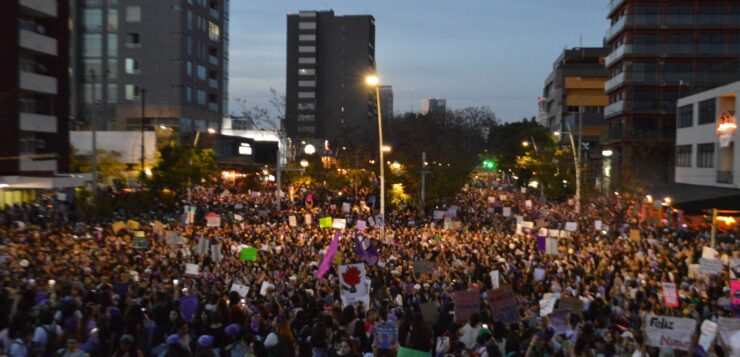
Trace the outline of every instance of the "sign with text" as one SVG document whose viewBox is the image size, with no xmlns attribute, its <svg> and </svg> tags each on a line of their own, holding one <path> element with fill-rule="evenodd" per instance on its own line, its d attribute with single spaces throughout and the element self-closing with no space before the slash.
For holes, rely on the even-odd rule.
<svg viewBox="0 0 740 357">
<path fill-rule="evenodd" d="M 467 322 L 472 314 L 480 311 L 480 305 L 479 290 L 469 290 L 467 291 L 458 291 L 454 293 L 454 297 L 455 307 L 454 305 L 455 320 L 459 323 L 463 323 Z"/>
<path fill-rule="evenodd" d="M 664 282 L 662 284 L 663 300 L 665 305 L 672 308 L 679 307 L 679 302 L 677 294 L 676 286 L 674 283 L 670 283 Z"/>
<path fill-rule="evenodd" d="M 688 318 L 682 318 L 663 316 L 651 316 L 645 327 L 645 331 L 647 335 L 646 345 L 661 348 L 671 348 L 675 350 L 679 350 L 688 351 L 692 336 L 696 328 L 696 320 Z"/>
<path fill-rule="evenodd" d="M 703 274 L 716 275 L 722 273 L 723 269 L 723 266 L 720 260 L 716 259 L 701 258 L 699 259 L 700 267 L 700 272 Z"/>
<path fill-rule="evenodd" d="M 505 288 L 493 289 L 488 292 L 488 302 L 491 311 L 491 315 L 494 319 L 502 322 L 508 325 L 509 324 L 518 322 L 520 319 L 517 302 L 513 292 L 510 287 L 503 287 Z"/>
</svg>

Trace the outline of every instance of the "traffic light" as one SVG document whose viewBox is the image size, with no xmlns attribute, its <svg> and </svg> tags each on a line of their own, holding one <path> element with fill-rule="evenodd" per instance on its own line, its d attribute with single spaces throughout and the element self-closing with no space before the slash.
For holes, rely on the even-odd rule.
<svg viewBox="0 0 740 357">
<path fill-rule="evenodd" d="M 489 170 L 494 170 L 496 167 L 496 162 L 492 160 L 484 160 L 482 164 L 483 168 Z"/>
</svg>

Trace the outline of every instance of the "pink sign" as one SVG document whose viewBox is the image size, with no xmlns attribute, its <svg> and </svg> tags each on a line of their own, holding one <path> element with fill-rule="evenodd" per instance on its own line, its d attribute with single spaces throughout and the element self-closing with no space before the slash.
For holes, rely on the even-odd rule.
<svg viewBox="0 0 740 357">
<path fill-rule="evenodd" d="M 662 283 L 663 295 L 663 299 L 665 306 L 673 308 L 679 307 L 679 303 L 677 294 L 676 285 L 673 283 L 667 283 Z"/>
<path fill-rule="evenodd" d="M 740 279 L 734 279 L 736 280 L 731 280 L 731 285 L 732 301 L 733 305 L 740 305 Z"/>
</svg>

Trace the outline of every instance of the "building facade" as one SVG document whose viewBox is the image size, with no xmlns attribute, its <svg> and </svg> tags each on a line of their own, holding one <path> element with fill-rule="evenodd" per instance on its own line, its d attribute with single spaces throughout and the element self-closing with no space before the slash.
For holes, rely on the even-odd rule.
<svg viewBox="0 0 740 357">
<path fill-rule="evenodd" d="M 0 175 L 51 176 L 57 172 L 67 172 L 69 155 L 68 120 L 69 116 L 68 67 L 69 30 L 68 26 L 69 6 L 66 0 L 5 0 L 0 3 L 0 42 L 2 46 L 0 61 L 0 139 Z"/>
<path fill-rule="evenodd" d="M 421 104 L 421 113 L 425 115 L 430 113 L 435 114 L 446 114 L 446 99 L 440 98 L 425 98 L 427 99 L 422 99 Z"/>
<path fill-rule="evenodd" d="M 392 86 L 388 85 L 382 85 L 378 87 L 381 100 L 381 110 L 382 118 L 387 119 L 392 119 L 394 115 L 394 95 L 393 91 Z"/>
<path fill-rule="evenodd" d="M 740 81 L 678 99 L 676 121 L 677 125 L 675 149 L 675 182 L 679 183 L 730 188 L 740 188 L 740 149 L 737 144 L 739 137 L 737 130 L 736 114 L 740 108 L 740 103 L 737 99 L 740 94 Z"/>
<path fill-rule="evenodd" d="M 221 119 L 228 109 L 228 34 L 229 0 L 185 0 L 163 1 L 119 0 L 76 0 L 72 16 L 74 35 L 72 69 L 74 85 L 72 98 L 75 123 L 78 128 L 89 128 L 94 119 L 99 130 L 138 130 L 142 124 L 149 130 L 160 126 L 175 129 L 181 134 L 191 136 L 195 132 L 219 128 Z"/>
<path fill-rule="evenodd" d="M 627 185 L 637 181 L 652 182 L 671 182 L 674 171 L 675 113 L 677 99 L 697 87 L 712 87 L 726 83 L 728 78 L 737 77 L 738 67 L 723 65 L 740 54 L 740 4 L 733 0 L 611 0 L 608 17 L 612 24 L 605 39 L 610 52 L 604 61 L 610 78 L 604 86 L 610 103 L 604 110 L 610 125 L 607 146 L 614 151 L 614 162 L 619 181 Z M 697 75 L 708 72 L 712 75 Z"/>
<path fill-rule="evenodd" d="M 334 143 L 345 142 L 354 137 L 367 137 L 364 133 L 374 125 L 374 111 L 375 105 L 374 90 L 366 85 L 365 77 L 376 72 L 375 59 L 375 21 L 371 15 L 335 16 L 333 11 L 302 11 L 298 14 L 288 14 L 287 19 L 286 111 L 284 126 L 289 137 L 295 141 L 309 141 L 323 146 L 324 140 Z"/>
</svg>

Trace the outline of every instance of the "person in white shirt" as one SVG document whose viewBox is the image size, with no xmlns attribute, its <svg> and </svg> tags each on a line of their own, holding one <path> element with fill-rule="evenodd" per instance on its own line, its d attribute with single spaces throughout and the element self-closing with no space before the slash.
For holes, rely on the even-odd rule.
<svg viewBox="0 0 740 357">
<path fill-rule="evenodd" d="M 460 338 L 459 340 L 464 343 L 466 348 L 471 349 L 475 346 L 477 337 L 479 332 L 481 328 L 480 321 L 480 317 L 479 313 L 473 313 L 470 318 L 470 321 L 461 328 L 458 331 Z"/>
</svg>

